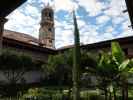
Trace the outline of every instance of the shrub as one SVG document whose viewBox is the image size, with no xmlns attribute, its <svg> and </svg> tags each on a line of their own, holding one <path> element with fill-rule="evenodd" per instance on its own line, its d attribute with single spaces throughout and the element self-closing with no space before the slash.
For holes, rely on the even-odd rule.
<svg viewBox="0 0 133 100">
<path fill-rule="evenodd" d="M 89 98 L 91 100 L 104 100 L 104 98 L 102 96 L 93 94 L 94 95 L 90 95 Z"/>
</svg>

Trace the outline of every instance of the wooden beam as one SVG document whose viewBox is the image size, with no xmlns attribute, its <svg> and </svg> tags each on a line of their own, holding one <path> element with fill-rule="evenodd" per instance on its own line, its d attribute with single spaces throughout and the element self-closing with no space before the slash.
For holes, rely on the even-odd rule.
<svg viewBox="0 0 133 100">
<path fill-rule="evenodd" d="M 0 2 L 0 17 L 6 17 L 8 15 L 14 10 L 28 0 L 3 0 L 1 1 Z"/>
<path fill-rule="evenodd" d="M 132 26 L 133 24 L 133 0 L 125 0 L 127 8 L 127 9 L 131 23 Z M 132 27 L 133 29 L 133 26 Z"/>
</svg>

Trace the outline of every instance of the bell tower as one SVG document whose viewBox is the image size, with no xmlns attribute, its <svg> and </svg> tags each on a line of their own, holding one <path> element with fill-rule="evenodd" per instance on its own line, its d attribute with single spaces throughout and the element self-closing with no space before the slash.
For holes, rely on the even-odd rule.
<svg viewBox="0 0 133 100">
<path fill-rule="evenodd" d="M 39 42 L 40 46 L 51 48 L 55 48 L 55 44 L 54 46 L 55 42 L 55 36 L 54 21 L 54 13 L 53 8 L 49 6 L 49 4 L 42 10 L 41 15 L 41 19 L 39 33 Z"/>
</svg>

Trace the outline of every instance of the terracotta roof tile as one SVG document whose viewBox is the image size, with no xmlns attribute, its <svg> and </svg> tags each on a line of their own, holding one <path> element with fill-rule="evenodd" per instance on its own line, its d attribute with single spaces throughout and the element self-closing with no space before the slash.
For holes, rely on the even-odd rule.
<svg viewBox="0 0 133 100">
<path fill-rule="evenodd" d="M 9 30 L 4 30 L 4 36 L 3 34 L 4 37 L 16 40 L 27 43 L 32 44 L 38 45 L 38 39 L 27 34 L 13 31 Z"/>
</svg>

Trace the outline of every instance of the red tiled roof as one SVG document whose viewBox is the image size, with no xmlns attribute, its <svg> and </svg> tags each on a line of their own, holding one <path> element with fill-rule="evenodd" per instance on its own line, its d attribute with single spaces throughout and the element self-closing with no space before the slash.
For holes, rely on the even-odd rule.
<svg viewBox="0 0 133 100">
<path fill-rule="evenodd" d="M 4 32 L 3 36 L 7 38 L 16 40 L 27 43 L 32 44 L 38 45 L 38 39 L 31 36 L 27 34 L 22 33 L 9 30 L 4 30 Z"/>
<path fill-rule="evenodd" d="M 13 31 L 8 30 L 4 30 L 3 39 L 3 41 L 4 45 L 8 46 L 8 45 L 12 47 L 27 49 L 34 51 L 42 52 L 45 53 L 43 52 L 47 53 L 45 52 L 52 54 L 56 53 L 56 50 L 53 48 L 49 48 L 40 46 L 38 43 L 38 39 L 31 36 L 27 34 Z"/>
<path fill-rule="evenodd" d="M 39 48 L 36 50 L 42 50 L 43 52 L 43 49 L 47 49 L 53 51 L 53 52 L 57 51 L 59 52 L 67 50 L 74 47 L 74 45 L 65 46 L 57 49 L 52 48 L 48 48 L 40 46 L 38 43 L 38 39 L 26 34 L 12 31 L 8 30 L 4 30 L 4 40 L 8 41 L 6 40 L 10 41 L 10 43 L 8 42 L 10 44 L 18 44 L 23 45 L 27 47 L 29 47 L 33 49 L 34 48 Z M 110 47 L 110 43 L 113 41 L 117 41 L 121 44 L 123 45 L 126 44 L 131 43 L 132 45 L 133 41 L 133 36 L 128 36 L 130 37 L 126 37 L 114 39 L 100 42 L 91 44 L 81 44 L 81 48 L 86 49 L 92 49 L 103 48 Z M 11 42 L 14 41 L 16 42 Z"/>
</svg>

